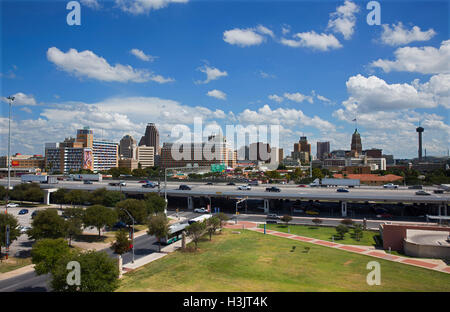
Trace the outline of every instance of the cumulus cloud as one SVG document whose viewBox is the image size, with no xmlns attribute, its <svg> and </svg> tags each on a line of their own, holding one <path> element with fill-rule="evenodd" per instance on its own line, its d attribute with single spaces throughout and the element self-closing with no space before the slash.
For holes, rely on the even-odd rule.
<svg viewBox="0 0 450 312">
<path fill-rule="evenodd" d="M 258 25 L 255 30 L 261 34 L 265 35 L 269 35 L 270 37 L 275 38 L 275 36 L 273 32 L 273 31 L 266 27 L 262 25 Z"/>
<path fill-rule="evenodd" d="M 383 30 L 381 37 L 381 42 L 388 45 L 392 46 L 405 45 L 412 42 L 417 41 L 426 41 L 431 39 L 437 33 L 431 28 L 426 31 L 422 31 L 419 26 L 413 26 L 410 30 L 406 29 L 402 23 L 399 21 L 397 25 L 393 24 L 392 27 L 387 24 L 382 24 Z"/>
<path fill-rule="evenodd" d="M 441 41 L 441 45 L 439 49 L 430 46 L 424 47 L 406 47 L 398 48 L 394 53 L 396 59 L 393 61 L 381 59 L 372 62 L 369 66 L 381 68 L 384 72 L 397 71 L 417 72 L 425 74 L 450 73 L 450 40 Z"/>
<path fill-rule="evenodd" d="M 300 103 L 306 100 L 307 101 L 310 103 L 313 103 L 313 97 L 301 94 L 302 93 L 297 92 L 295 93 L 284 93 L 283 96 L 288 99 L 295 102 Z"/>
<path fill-rule="evenodd" d="M 150 55 L 145 54 L 142 50 L 137 49 L 133 48 L 135 49 L 131 49 L 130 52 L 132 54 L 138 58 L 144 61 L 146 61 L 153 62 L 157 57 Z"/>
<path fill-rule="evenodd" d="M 331 13 L 327 28 L 332 30 L 336 33 L 340 33 L 346 40 L 350 39 L 353 34 L 356 21 L 355 13 L 359 12 L 359 7 L 354 3 L 350 1 L 346 1 L 342 6 L 337 7 L 336 12 Z"/>
<path fill-rule="evenodd" d="M 223 100 L 226 100 L 226 94 L 223 92 L 219 90 L 215 89 L 214 90 L 208 91 L 207 94 L 208 96 Z"/>
<path fill-rule="evenodd" d="M 238 45 L 236 46 L 246 47 L 255 45 L 259 45 L 265 41 L 265 36 L 258 34 L 254 28 L 249 28 L 245 29 L 233 28 L 235 29 L 228 30 L 223 33 L 223 40 L 228 43 L 232 45 Z"/>
<path fill-rule="evenodd" d="M 93 9 L 97 10 L 101 8 L 101 7 L 100 3 L 96 0 L 81 0 L 81 4 L 86 6 L 92 9 Z"/>
<path fill-rule="evenodd" d="M 204 66 L 197 69 L 198 70 L 206 74 L 206 80 L 202 81 L 196 81 L 196 83 L 201 83 L 205 84 L 210 82 L 211 81 L 219 79 L 220 77 L 224 77 L 228 76 L 228 73 L 226 71 L 222 71 L 217 68 L 208 66 L 209 65 L 204 65 Z"/>
<path fill-rule="evenodd" d="M 323 51 L 327 51 L 331 49 L 337 49 L 342 47 L 342 46 L 336 37 L 332 34 L 327 34 L 323 33 L 319 34 L 314 31 L 299 33 L 292 36 L 296 39 L 289 39 L 283 38 L 279 41 L 284 45 L 292 47 L 304 47 L 311 48 L 317 50 Z"/>
<path fill-rule="evenodd" d="M 37 105 L 37 103 L 33 95 L 28 95 L 21 92 L 19 92 L 11 96 L 14 97 L 14 101 L 12 102 L 14 106 L 33 106 Z M 9 100 L 6 98 L 8 97 L 2 97 L 2 99 L 5 103 L 9 103 Z"/>
<path fill-rule="evenodd" d="M 136 15 L 143 14 L 147 14 L 151 11 L 161 9 L 166 7 L 172 3 L 187 3 L 189 0 L 115 0 L 116 7 L 120 8 L 122 11 Z"/>
<path fill-rule="evenodd" d="M 98 80 L 112 82 L 136 82 L 140 83 L 150 81 L 155 81 L 159 83 L 165 83 L 175 81 L 171 78 L 165 78 L 159 75 L 155 75 L 152 73 L 145 70 L 135 69 L 129 65 L 117 64 L 113 66 L 108 63 L 103 57 L 98 56 L 91 51 L 87 50 L 79 52 L 75 49 L 71 49 L 65 53 L 54 46 L 47 50 L 47 59 L 56 65 L 59 69 L 81 78 L 85 77 Z"/>
<path fill-rule="evenodd" d="M 277 102 L 280 103 L 284 100 L 284 98 L 275 94 L 271 95 L 268 96 L 269 99 Z"/>
</svg>

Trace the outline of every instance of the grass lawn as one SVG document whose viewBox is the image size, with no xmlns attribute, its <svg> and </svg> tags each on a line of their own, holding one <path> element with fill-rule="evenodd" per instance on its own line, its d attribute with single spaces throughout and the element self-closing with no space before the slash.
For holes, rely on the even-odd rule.
<svg viewBox="0 0 450 312">
<path fill-rule="evenodd" d="M 176 291 L 180 292 L 219 291 L 374 291 L 450 291 L 450 274 L 442 273 L 325 247 L 262 234 L 246 230 L 240 230 L 241 234 L 232 234 L 232 230 L 225 229 L 222 234 L 213 236 L 212 243 L 205 237 L 199 244 L 198 252 L 177 251 L 125 275 L 118 291 Z M 365 278 L 369 272 L 366 268 L 367 262 L 376 260 L 381 264 L 381 286 L 368 286 Z M 304 248 L 309 247 L 309 252 Z"/>
<path fill-rule="evenodd" d="M 26 258 L 20 258 L 10 257 L 7 261 L 4 257 L 0 263 L 0 273 L 5 273 L 31 264 L 31 259 L 30 257 Z"/>
<path fill-rule="evenodd" d="M 352 230 L 351 228 L 347 234 L 346 232 L 344 239 L 340 240 L 336 239 L 336 233 L 335 227 L 331 227 L 308 225 L 292 225 L 293 224 L 289 225 L 290 234 L 292 234 L 314 238 L 328 241 L 332 241 L 332 236 L 335 236 L 334 240 L 336 243 L 354 245 L 374 246 L 377 244 L 373 237 L 379 235 L 379 231 L 363 231 L 363 236 L 358 242 L 353 236 Z M 288 233 L 288 227 L 283 224 L 267 224 L 266 229 L 278 231 Z M 259 225 L 260 229 L 264 227 L 264 225 Z"/>
</svg>

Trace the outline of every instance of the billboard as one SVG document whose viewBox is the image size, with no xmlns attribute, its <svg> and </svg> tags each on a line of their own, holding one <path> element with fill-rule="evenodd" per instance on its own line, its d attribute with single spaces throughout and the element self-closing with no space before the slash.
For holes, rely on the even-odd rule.
<svg viewBox="0 0 450 312">
<path fill-rule="evenodd" d="M 88 149 L 85 149 L 83 153 L 83 169 L 86 169 L 93 170 L 93 157 L 92 150 Z"/>
</svg>

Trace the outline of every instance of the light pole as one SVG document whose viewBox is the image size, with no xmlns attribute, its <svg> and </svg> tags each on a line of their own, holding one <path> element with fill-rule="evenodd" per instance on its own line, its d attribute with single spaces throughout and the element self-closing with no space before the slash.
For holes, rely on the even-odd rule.
<svg viewBox="0 0 450 312">
<path fill-rule="evenodd" d="M 11 130 L 11 116 L 12 102 L 14 101 L 15 97 L 13 96 L 8 96 L 7 98 L 9 101 L 9 114 L 8 133 L 8 180 L 7 195 L 6 200 L 5 213 L 7 213 L 7 210 L 9 201 L 10 181 L 10 169 L 11 165 L 10 152 Z"/>
<path fill-rule="evenodd" d="M 133 217 L 131 215 L 126 209 L 122 208 L 119 208 L 122 210 L 126 212 L 131 219 L 132 221 L 132 263 L 134 263 L 135 256 L 134 251 L 134 227 L 135 221 Z"/>
</svg>

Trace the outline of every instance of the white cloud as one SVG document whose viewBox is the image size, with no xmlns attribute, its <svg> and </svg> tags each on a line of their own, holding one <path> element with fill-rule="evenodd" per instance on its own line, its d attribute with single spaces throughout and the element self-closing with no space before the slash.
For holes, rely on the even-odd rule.
<svg viewBox="0 0 450 312">
<path fill-rule="evenodd" d="M 333 30 L 333 32 L 342 34 L 346 40 L 350 39 L 353 34 L 356 21 L 355 13 L 359 12 L 359 7 L 354 3 L 350 1 L 345 1 L 344 5 L 338 7 L 336 11 L 330 14 L 330 19 L 327 28 Z"/>
<path fill-rule="evenodd" d="M 122 11 L 136 15 L 141 14 L 147 14 L 151 11 L 161 9 L 167 7 L 171 3 L 187 3 L 189 0 L 115 0 L 116 6 L 120 8 Z"/>
<path fill-rule="evenodd" d="M 81 0 L 81 4 L 86 6 L 92 9 L 93 9 L 97 10 L 101 8 L 101 6 L 97 0 Z"/>
<path fill-rule="evenodd" d="M 246 47 L 260 44 L 265 41 L 265 37 L 257 33 L 254 28 L 249 28 L 245 29 L 233 28 L 235 29 L 225 31 L 223 34 L 223 40 L 228 43 L 233 45 L 237 45 L 242 47 Z"/>
<path fill-rule="evenodd" d="M 131 49 L 130 52 L 132 54 L 138 58 L 144 61 L 146 61 L 153 62 L 157 57 L 151 55 L 147 55 L 141 50 L 137 49 L 133 48 L 135 49 Z"/>
<path fill-rule="evenodd" d="M 412 42 L 417 41 L 426 41 L 432 38 L 436 33 L 432 28 L 426 31 L 422 31 L 419 26 L 414 26 L 409 30 L 405 28 L 400 21 L 397 25 L 393 24 L 391 29 L 391 26 L 387 24 L 382 24 L 383 30 L 381 37 L 381 41 L 385 44 L 393 46 L 401 45 L 405 45 Z"/>
<path fill-rule="evenodd" d="M 327 98 L 321 95 L 317 94 L 316 97 L 320 100 L 324 102 L 330 102 L 332 101 Z"/>
<path fill-rule="evenodd" d="M 259 73 L 261 77 L 265 79 L 270 78 L 276 78 L 276 76 L 272 74 L 267 73 L 261 70 L 260 69 Z"/>
<path fill-rule="evenodd" d="M 313 99 L 311 96 L 307 96 L 302 94 L 298 92 L 294 93 L 284 93 L 283 96 L 288 99 L 292 101 L 294 101 L 300 103 L 306 100 L 307 101 L 310 103 L 313 103 Z"/>
<path fill-rule="evenodd" d="M 14 98 L 14 102 L 13 100 L 12 105 L 17 106 L 33 106 L 37 105 L 37 103 L 33 95 L 28 95 L 21 92 L 19 92 L 11 96 L 15 97 Z M 6 98 L 8 97 L 2 97 L 2 99 L 5 103 L 9 103 L 9 100 Z"/>
<path fill-rule="evenodd" d="M 222 71 L 217 68 L 213 67 L 209 67 L 208 65 L 204 65 L 203 67 L 198 68 L 198 70 L 206 74 L 206 80 L 202 81 L 196 81 L 196 83 L 201 83 L 205 84 L 210 82 L 210 81 L 219 79 L 220 77 L 224 77 L 228 76 L 228 73 L 226 71 Z"/>
<path fill-rule="evenodd" d="M 398 48 L 394 53 L 396 60 L 394 61 L 379 59 L 371 63 L 370 66 L 382 68 L 385 72 L 396 71 L 418 72 L 424 74 L 446 73 L 450 73 L 450 40 L 442 41 L 439 49 L 430 46 L 424 47 L 406 47 Z"/>
<path fill-rule="evenodd" d="M 159 75 L 155 75 L 152 73 L 145 70 L 135 69 L 129 65 L 117 64 L 113 66 L 108 63 L 104 58 L 98 56 L 91 51 L 87 50 L 79 52 L 75 49 L 71 49 L 65 53 L 55 47 L 50 47 L 47 52 L 47 59 L 56 65 L 59 69 L 75 75 L 80 78 L 85 77 L 98 80 L 112 82 L 136 82 L 140 83 L 152 80 L 160 83 L 164 83 L 174 81 L 172 78 L 165 78 Z"/>
<path fill-rule="evenodd" d="M 343 47 L 333 34 L 327 34 L 323 33 L 319 34 L 314 31 L 299 33 L 292 36 L 295 38 L 297 38 L 297 40 L 283 38 L 279 41 L 283 44 L 292 47 L 306 47 L 322 51 L 327 51 L 331 49 L 337 49 Z"/>
<path fill-rule="evenodd" d="M 283 35 L 287 35 L 291 30 L 291 27 L 288 25 L 283 25 L 282 28 L 282 33 Z"/>
<path fill-rule="evenodd" d="M 268 96 L 269 99 L 277 102 L 280 103 L 284 100 L 283 97 L 279 96 L 275 94 L 271 95 Z"/>
<path fill-rule="evenodd" d="M 26 107 L 22 107 L 21 109 L 20 107 L 20 110 L 25 112 L 28 113 L 32 113 L 32 110 L 30 108 Z"/>
<path fill-rule="evenodd" d="M 421 84 L 418 79 L 414 80 L 412 84 L 419 92 L 423 92 L 432 95 L 434 100 L 437 105 L 441 105 L 446 108 L 450 110 L 450 74 L 439 74 L 431 77 L 429 81 L 425 83 Z"/>
<path fill-rule="evenodd" d="M 208 96 L 223 100 L 226 100 L 226 94 L 223 92 L 219 90 L 215 89 L 214 90 L 208 91 L 207 94 Z"/>
<path fill-rule="evenodd" d="M 256 31 L 264 35 L 268 35 L 273 38 L 276 36 L 274 34 L 273 31 L 266 27 L 262 25 L 259 25 L 256 27 Z"/>
</svg>

